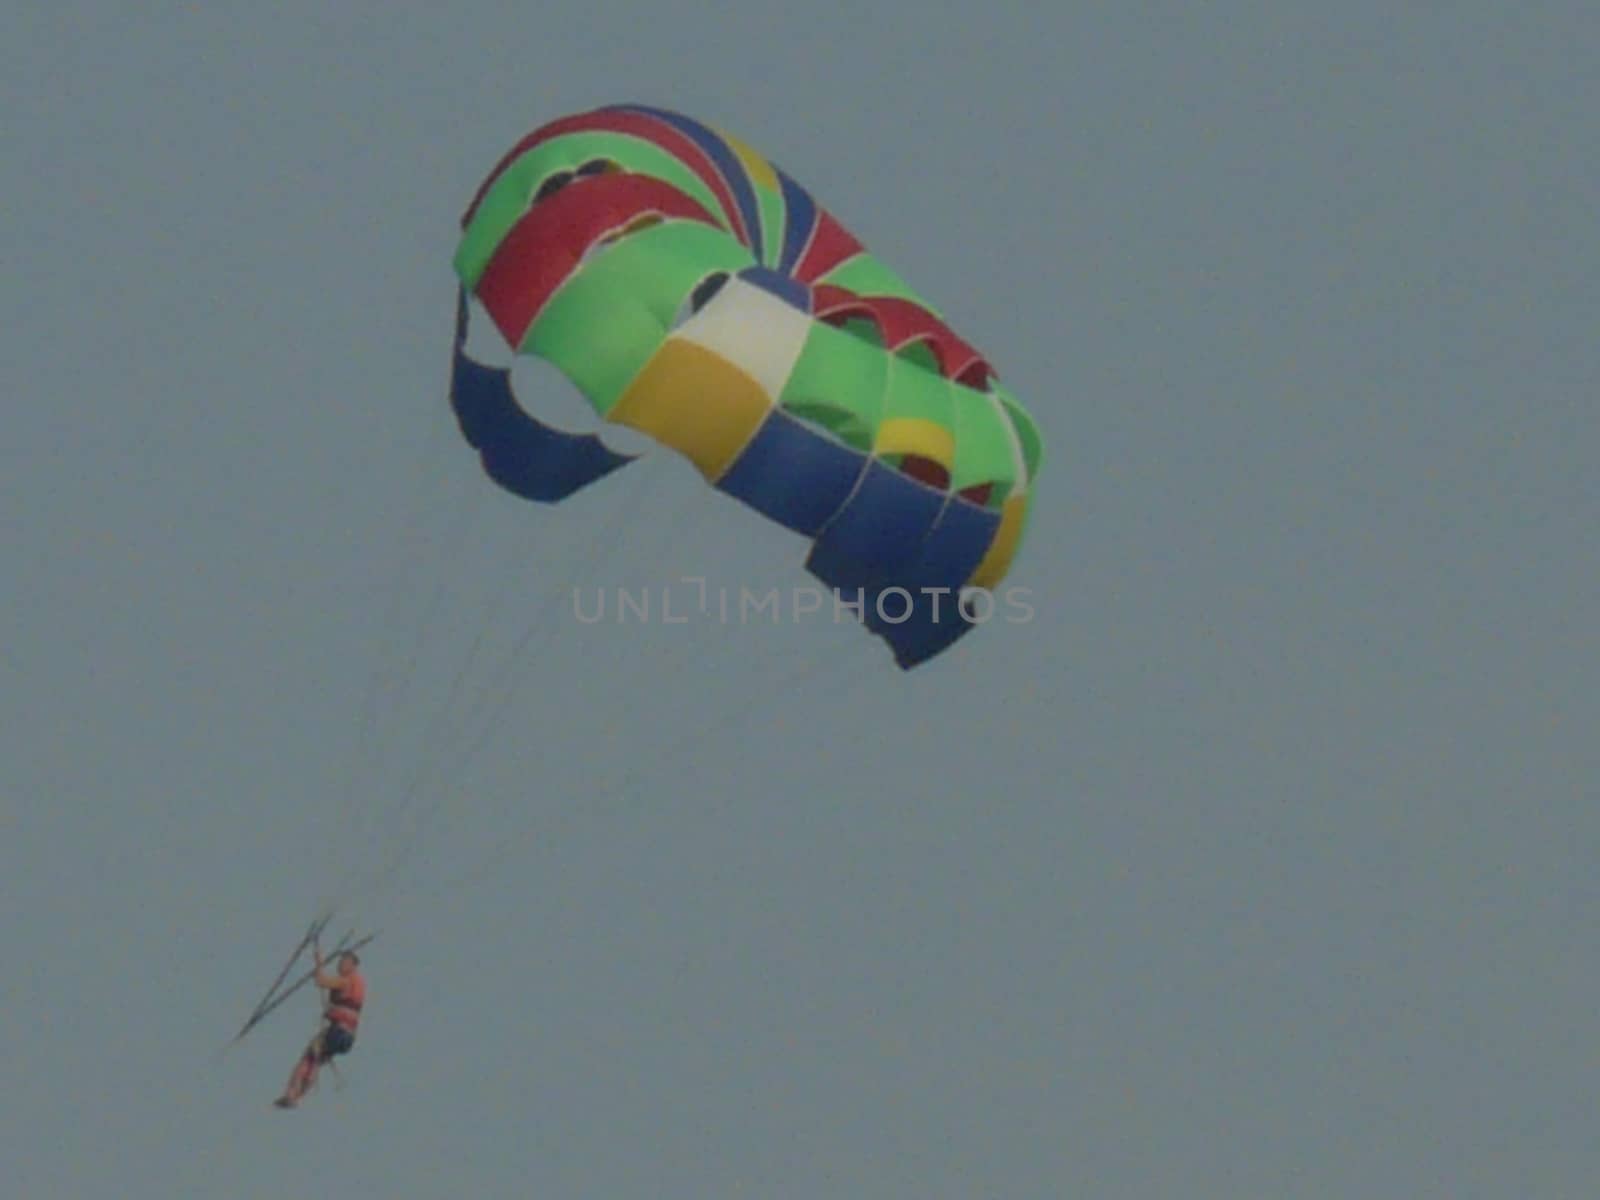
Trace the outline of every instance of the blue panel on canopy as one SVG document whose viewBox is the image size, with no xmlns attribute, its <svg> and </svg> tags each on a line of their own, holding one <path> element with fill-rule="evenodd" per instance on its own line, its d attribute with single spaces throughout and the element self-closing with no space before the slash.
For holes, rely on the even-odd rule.
<svg viewBox="0 0 1600 1200">
<path fill-rule="evenodd" d="M 465 297 L 460 297 L 451 387 L 451 403 L 464 438 L 478 451 L 484 470 L 493 481 L 512 493 L 537 502 L 555 503 L 631 461 L 632 457 L 610 451 L 596 435 L 564 433 L 537 420 L 520 407 L 513 393 L 509 370 L 485 366 L 464 353 L 467 313 Z"/>
</svg>

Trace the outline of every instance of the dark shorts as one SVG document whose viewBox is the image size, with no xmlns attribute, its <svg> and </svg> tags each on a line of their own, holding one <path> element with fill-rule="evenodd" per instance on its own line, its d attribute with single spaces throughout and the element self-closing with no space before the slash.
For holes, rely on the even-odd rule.
<svg viewBox="0 0 1600 1200">
<path fill-rule="evenodd" d="M 353 1048 L 355 1037 L 351 1031 L 337 1024 L 329 1023 L 326 1027 L 322 1036 L 322 1045 L 321 1060 L 326 1061 L 336 1056 L 346 1054 Z"/>
</svg>

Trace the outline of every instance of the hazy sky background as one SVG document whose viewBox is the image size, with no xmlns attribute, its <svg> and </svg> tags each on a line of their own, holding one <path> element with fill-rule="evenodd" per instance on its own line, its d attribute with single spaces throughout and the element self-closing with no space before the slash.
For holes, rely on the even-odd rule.
<svg viewBox="0 0 1600 1200">
<path fill-rule="evenodd" d="M 8 1196 L 906 1197 L 1586 1197 L 1596 1176 L 1597 729 L 1600 328 L 1595 11 L 1590 3 L 848 4 L 146 5 L 11 3 L 0 20 L 4 432 L 0 439 L 0 878 L 3 882 L 0 1149 Z M 1035 620 L 987 628 L 908 676 L 857 628 L 580 627 L 561 604 L 565 580 L 658 586 L 684 573 L 802 585 L 801 550 L 665 460 L 631 469 L 552 514 L 494 492 L 452 430 L 446 406 L 456 221 L 477 183 L 515 138 L 549 118 L 616 99 L 669 105 L 736 132 L 791 171 L 988 355 L 1041 422 L 1050 455 L 1016 584 L 1032 590 Z M 393 866 L 386 890 L 356 900 L 335 923 L 383 929 L 367 961 L 373 998 L 357 1052 L 295 1115 L 268 1107 L 316 1019 L 308 994 L 217 1058 L 335 877 Z"/>
</svg>

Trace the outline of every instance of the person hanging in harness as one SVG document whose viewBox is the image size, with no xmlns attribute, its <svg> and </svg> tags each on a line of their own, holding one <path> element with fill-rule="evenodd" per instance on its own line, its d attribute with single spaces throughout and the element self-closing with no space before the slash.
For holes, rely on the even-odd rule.
<svg viewBox="0 0 1600 1200">
<path fill-rule="evenodd" d="M 338 1055 L 347 1054 L 353 1047 L 366 992 L 365 980 L 359 969 L 360 958 L 350 950 L 337 955 L 335 972 L 324 972 L 324 959 L 319 945 L 313 942 L 316 969 L 313 979 L 315 985 L 328 993 L 324 1011 L 324 1024 L 308 1045 L 293 1070 L 283 1093 L 274 1103 L 279 1108 L 293 1108 L 315 1084 L 320 1068 Z"/>
</svg>

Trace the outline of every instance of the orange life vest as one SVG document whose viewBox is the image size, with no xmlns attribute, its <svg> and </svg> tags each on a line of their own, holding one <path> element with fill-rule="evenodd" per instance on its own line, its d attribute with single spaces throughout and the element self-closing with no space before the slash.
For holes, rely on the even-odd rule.
<svg viewBox="0 0 1600 1200">
<path fill-rule="evenodd" d="M 325 1015 L 331 1021 L 354 1033 L 358 1025 L 365 997 L 365 981 L 359 970 L 342 977 L 339 987 L 331 990 Z"/>
</svg>

